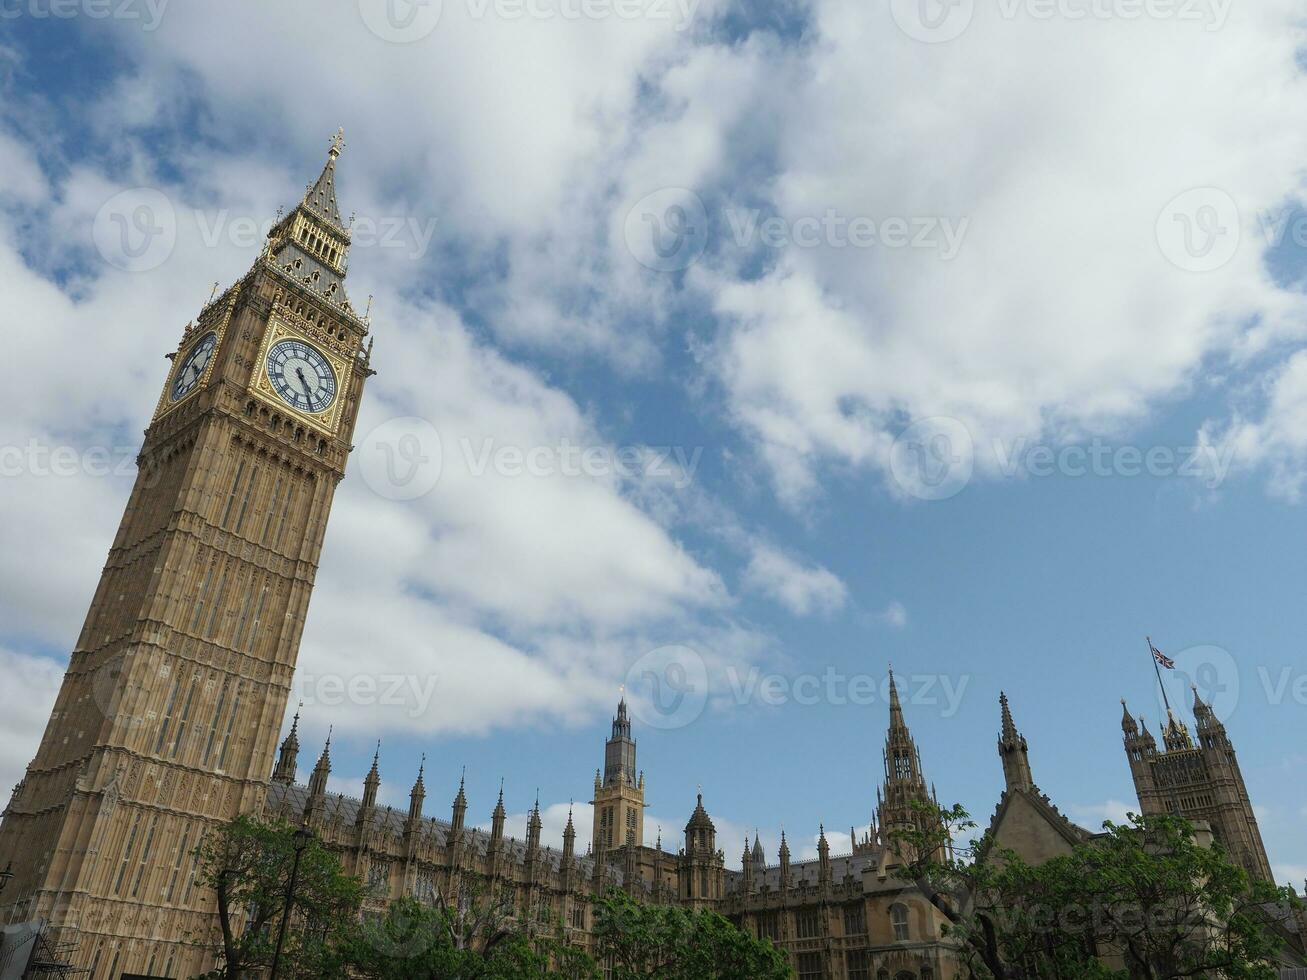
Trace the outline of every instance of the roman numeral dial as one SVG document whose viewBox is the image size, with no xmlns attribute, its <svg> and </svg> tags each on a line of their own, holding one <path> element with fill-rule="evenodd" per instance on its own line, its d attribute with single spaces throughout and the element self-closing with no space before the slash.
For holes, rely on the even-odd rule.
<svg viewBox="0 0 1307 980">
<path fill-rule="evenodd" d="M 287 339 L 278 342 L 269 349 L 266 359 L 266 372 L 273 389 L 290 406 L 303 413 L 320 414 L 328 410 L 336 399 L 337 381 L 331 364 L 320 351 L 306 342 L 296 339 Z"/>
</svg>

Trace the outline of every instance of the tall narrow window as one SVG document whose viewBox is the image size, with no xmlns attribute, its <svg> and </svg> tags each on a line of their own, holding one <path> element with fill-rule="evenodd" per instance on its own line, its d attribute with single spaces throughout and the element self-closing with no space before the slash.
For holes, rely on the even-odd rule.
<svg viewBox="0 0 1307 980">
<path fill-rule="evenodd" d="M 223 738 L 222 745 L 217 764 L 219 771 L 224 768 L 226 756 L 231 742 L 231 737 L 235 721 L 240 710 L 240 693 L 241 689 L 240 682 L 238 682 L 232 704 L 231 712 Z"/>
<path fill-rule="evenodd" d="M 212 638 L 225 601 L 225 595 L 231 572 L 229 564 L 225 564 L 214 598 L 210 605 L 210 611 L 208 621 L 202 635 Z"/>
<path fill-rule="evenodd" d="M 115 881 L 114 892 L 120 893 L 133 855 L 141 818 L 139 810 L 134 816 L 125 845 L 118 874 Z"/>
<path fill-rule="evenodd" d="M 192 676 L 190 685 L 184 705 L 183 711 L 179 721 L 170 754 L 172 758 L 176 758 L 179 750 L 183 743 L 196 690 L 199 685 L 198 676 Z"/>
<path fill-rule="evenodd" d="M 240 535 L 248 511 L 250 502 L 259 482 L 259 470 L 257 466 L 253 468 L 245 490 L 233 532 Z"/>
<path fill-rule="evenodd" d="M 238 464 L 238 467 L 233 481 L 231 490 L 223 513 L 219 523 L 219 527 L 225 527 L 227 523 L 236 500 L 241 483 L 241 479 L 245 465 L 245 460 L 241 459 Z"/>
<path fill-rule="evenodd" d="M 189 630 L 194 633 L 199 625 L 203 612 L 207 595 L 212 581 L 216 560 L 209 564 L 205 578 L 195 596 L 195 604 Z"/>
<path fill-rule="evenodd" d="M 182 869 L 189 854 L 188 848 L 190 829 L 188 825 L 185 829 L 179 845 L 170 879 L 163 897 L 165 902 L 172 901 Z"/>
<path fill-rule="evenodd" d="M 904 905 L 897 903 L 891 906 L 890 913 L 891 922 L 895 941 L 907 941 L 910 937 L 908 908 Z"/>
<path fill-rule="evenodd" d="M 230 683 L 230 679 L 224 679 L 216 707 L 212 715 L 212 723 L 203 756 L 203 764 L 207 766 L 215 745 L 223 713 L 224 706 Z"/>
<path fill-rule="evenodd" d="M 160 815 L 156 813 L 152 819 L 141 853 L 136 874 L 131 893 L 132 897 L 137 897 L 147 868 L 151 860 L 154 839 Z"/>
<path fill-rule="evenodd" d="M 275 481 L 273 490 L 265 516 L 265 521 L 259 538 L 260 544 L 266 544 L 268 536 L 278 509 L 284 480 L 279 476 Z"/>
<path fill-rule="evenodd" d="M 168 698 L 165 704 L 164 713 L 161 720 L 154 750 L 154 754 L 160 754 L 167 734 L 179 687 L 180 679 L 174 679 Z"/>
</svg>

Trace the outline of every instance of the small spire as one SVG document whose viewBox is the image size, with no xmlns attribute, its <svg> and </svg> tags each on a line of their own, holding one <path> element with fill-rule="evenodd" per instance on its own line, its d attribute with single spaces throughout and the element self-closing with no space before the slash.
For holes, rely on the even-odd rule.
<svg viewBox="0 0 1307 980">
<path fill-rule="evenodd" d="M 333 160 L 337 159 L 344 147 L 344 131 L 343 126 L 338 128 L 331 142 L 328 153 L 330 158 Z"/>
<path fill-rule="evenodd" d="M 1011 714 L 1008 700 L 1005 693 L 1001 690 L 1000 694 L 1002 737 L 1004 741 L 1014 742 L 1018 739 L 1018 734 Z"/>
</svg>

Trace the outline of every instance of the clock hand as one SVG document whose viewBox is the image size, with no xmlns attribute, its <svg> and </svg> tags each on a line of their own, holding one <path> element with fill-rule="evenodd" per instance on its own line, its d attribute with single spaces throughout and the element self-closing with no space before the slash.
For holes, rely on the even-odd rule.
<svg viewBox="0 0 1307 980">
<path fill-rule="evenodd" d="M 296 367 L 296 373 L 302 385 L 305 394 L 310 396 L 311 392 L 307 380 L 302 370 L 300 367 Z"/>
</svg>

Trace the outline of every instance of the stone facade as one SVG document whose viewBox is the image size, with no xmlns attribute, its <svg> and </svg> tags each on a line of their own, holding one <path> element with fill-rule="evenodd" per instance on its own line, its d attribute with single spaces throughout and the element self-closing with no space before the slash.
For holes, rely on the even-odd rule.
<svg viewBox="0 0 1307 980">
<path fill-rule="evenodd" d="M 1215 837 L 1250 875 L 1270 883 L 1274 879 L 1235 751 L 1227 732 L 1210 705 L 1204 704 L 1195 689 L 1193 708 L 1197 737 L 1196 744 L 1187 726 L 1168 709 L 1168 721 L 1162 728 L 1163 748 L 1160 752 L 1142 717 L 1136 721 L 1122 701 L 1124 744 L 1141 809 L 1144 814 L 1175 814 L 1196 821 L 1206 821 Z"/>
<path fill-rule="evenodd" d="M 560 922 L 570 943 L 590 949 L 594 901 L 611 889 L 621 889 L 642 901 L 715 911 L 786 950 L 799 977 L 837 980 L 948 980 L 957 974 L 951 947 L 943 938 L 943 918 L 911 884 L 894 876 L 903 858 L 887 836 L 891 828 L 918 819 L 910 803 L 931 801 L 891 675 L 891 723 L 886 739 L 886 777 L 875 822 L 860 837 L 850 831 L 850 851 L 834 855 L 822 827 L 816 860 L 793 861 L 783 834 L 777 862 L 769 865 L 759 842 L 745 848 L 740 870 L 727 869 L 714 824 L 700 795 L 686 824 L 684 846 L 676 852 L 664 850 L 660 836 L 652 848 L 638 835 L 643 815 L 624 816 L 643 806 L 643 778 L 636 768 L 636 746 L 625 700 L 619 704 L 595 796 L 595 834 L 588 854 L 575 852 L 576 834 L 570 814 L 561 851 L 541 845 L 539 801 L 530 813 L 526 841 L 506 839 L 503 792 L 491 814 L 489 832 L 467 826 L 468 805 L 461 780 L 447 820 L 425 816 L 425 769 L 417 772 L 407 813 L 376 805 L 380 776 L 378 758 L 367 775 L 361 800 L 327 791 L 331 744 L 324 745 L 307 784 L 297 783 L 298 716 L 283 744 L 267 796 L 263 817 L 298 824 L 304 821 L 339 855 L 346 869 L 369 885 L 368 909 L 378 912 L 399 896 L 454 903 L 470 884 L 528 928 L 552 931 Z M 627 830 L 625 842 L 609 847 L 613 827 Z M 612 819 L 601 816 L 611 806 Z"/>
</svg>

